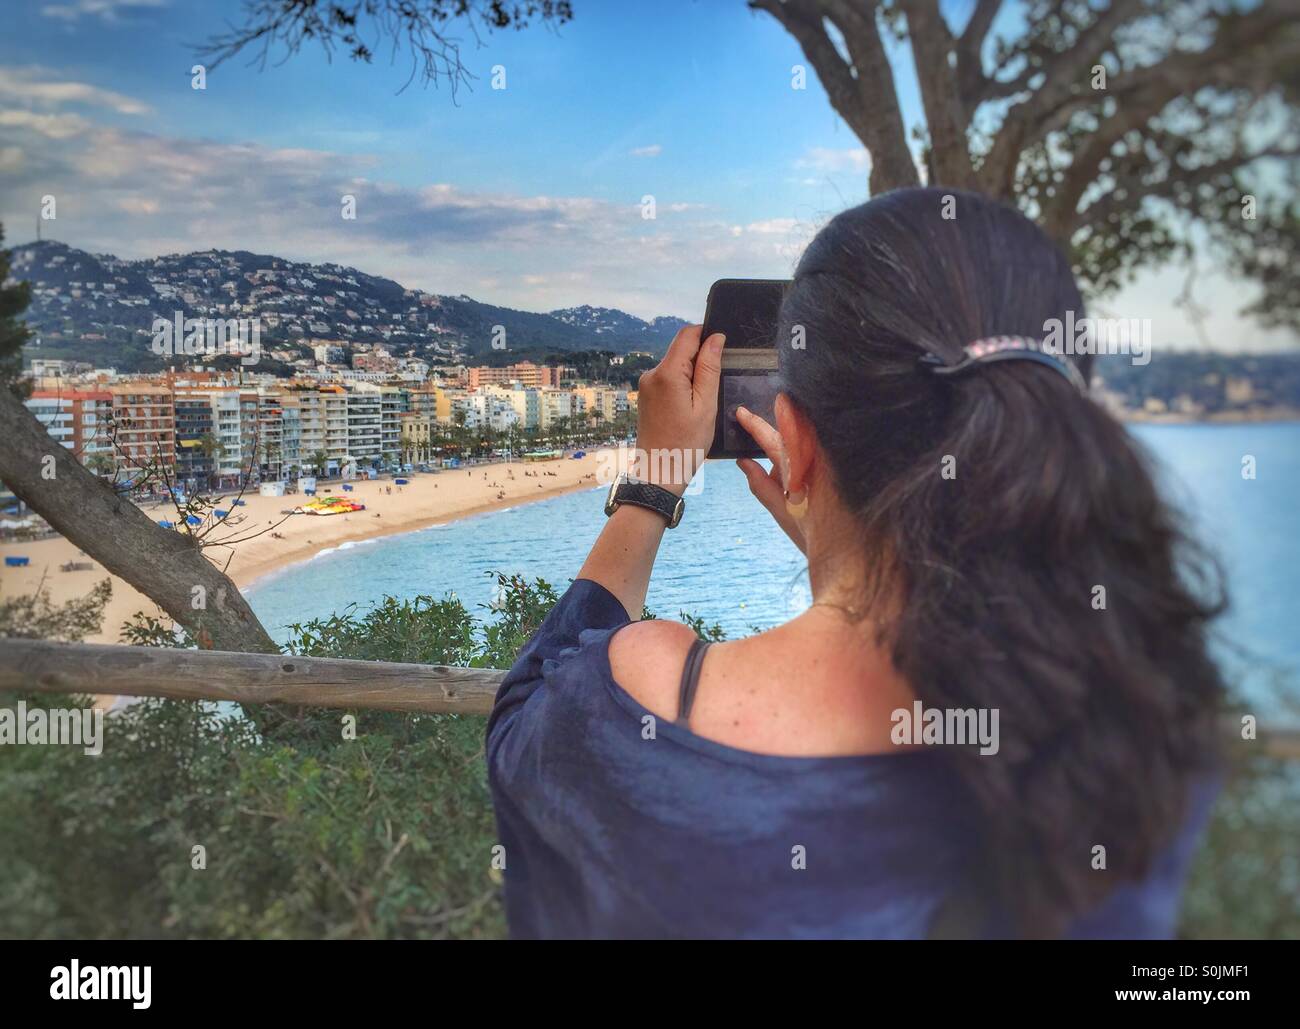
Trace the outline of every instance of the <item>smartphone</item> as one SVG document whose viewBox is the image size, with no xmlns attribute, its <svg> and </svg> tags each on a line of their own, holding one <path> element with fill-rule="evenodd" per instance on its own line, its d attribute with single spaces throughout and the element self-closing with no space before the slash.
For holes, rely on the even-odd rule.
<svg viewBox="0 0 1300 1029">
<path fill-rule="evenodd" d="M 702 331 L 702 340 L 717 332 L 725 333 L 715 432 L 708 458 L 762 457 L 764 452 L 736 420 L 736 407 L 743 406 L 775 424 L 775 399 L 779 389 L 776 341 L 778 312 L 791 280 L 720 279 L 710 287 Z"/>
</svg>

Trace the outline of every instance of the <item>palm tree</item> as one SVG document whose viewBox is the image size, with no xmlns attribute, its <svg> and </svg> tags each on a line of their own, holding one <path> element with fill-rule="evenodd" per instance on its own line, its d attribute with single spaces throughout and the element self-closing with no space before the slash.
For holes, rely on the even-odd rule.
<svg viewBox="0 0 1300 1029">
<path fill-rule="evenodd" d="M 100 476 L 110 476 L 115 470 L 116 464 L 112 457 L 102 452 L 96 452 L 88 456 L 83 463 L 87 469 Z"/>
<path fill-rule="evenodd" d="M 199 437 L 197 448 L 204 457 L 207 470 L 207 482 L 203 485 L 210 490 L 217 472 L 217 463 L 214 459 L 222 450 L 222 443 L 213 432 L 207 432 Z"/>
</svg>

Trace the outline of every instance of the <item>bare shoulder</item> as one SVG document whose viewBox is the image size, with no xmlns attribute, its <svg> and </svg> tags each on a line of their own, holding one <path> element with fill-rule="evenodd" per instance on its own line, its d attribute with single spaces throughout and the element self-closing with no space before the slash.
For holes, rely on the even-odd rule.
<svg viewBox="0 0 1300 1029">
<path fill-rule="evenodd" d="M 753 636 L 711 646 L 703 666 L 689 727 L 695 735 L 746 751 L 777 756 L 843 756 L 897 752 L 890 736 L 892 710 L 911 704 L 915 694 L 893 666 L 888 654 L 859 633 L 831 633 L 796 621 Z M 664 619 L 631 623 L 613 635 L 608 652 L 613 679 L 649 711 L 662 718 L 677 718 L 681 674 L 695 633 L 689 626 Z"/>
<path fill-rule="evenodd" d="M 610 642 L 609 657 L 612 676 L 623 689 L 654 714 L 667 718 L 676 718 L 680 677 L 687 653 L 697 634 L 684 623 L 661 619 L 651 619 L 631 623 L 614 634 Z"/>
</svg>

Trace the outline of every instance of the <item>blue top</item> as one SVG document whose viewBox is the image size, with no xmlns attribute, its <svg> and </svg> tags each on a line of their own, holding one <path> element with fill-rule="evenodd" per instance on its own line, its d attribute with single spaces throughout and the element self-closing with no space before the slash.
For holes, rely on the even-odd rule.
<svg viewBox="0 0 1300 1029">
<path fill-rule="evenodd" d="M 962 874 L 977 842 L 971 811 L 936 752 L 921 749 L 888 755 L 837 757 L 785 757 L 756 754 L 707 740 L 648 711 L 612 678 L 608 653 L 611 633 L 630 620 L 619 601 L 595 581 L 576 580 L 525 647 L 500 687 L 487 730 L 487 761 L 500 841 L 505 847 L 505 901 L 514 938 L 707 937 L 823 937 L 920 938 Z M 1186 829 L 1172 843 L 1146 881 L 1122 887 L 1071 928 L 1072 937 L 1161 938 L 1174 931 L 1181 885 L 1214 792 L 1198 788 Z"/>
</svg>

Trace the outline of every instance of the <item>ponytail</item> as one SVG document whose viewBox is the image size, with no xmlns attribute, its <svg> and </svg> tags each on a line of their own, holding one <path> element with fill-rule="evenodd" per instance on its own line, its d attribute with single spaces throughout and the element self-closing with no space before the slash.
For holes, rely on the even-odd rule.
<svg viewBox="0 0 1300 1029">
<path fill-rule="evenodd" d="M 1000 333 L 1040 336 L 1044 322 L 1084 308 L 1068 266 L 1047 238 L 1017 212 L 971 194 L 959 194 L 956 221 L 940 218 L 940 190 L 901 190 L 838 216 L 808 248 L 782 311 L 783 326 L 804 325 L 806 348 L 780 354 L 787 393 L 812 419 L 844 505 L 856 515 L 866 573 L 866 606 L 880 611 L 883 595 L 897 597 L 887 634 L 895 663 L 926 708 L 997 711 L 1000 740 L 995 754 L 959 747 L 941 748 L 979 819 L 984 876 L 996 900 L 1026 936 L 1057 936 L 1121 882 L 1142 879 L 1183 822 L 1191 782 L 1214 758 L 1214 726 L 1224 687 L 1206 648 L 1207 624 L 1224 606 L 1217 570 L 1188 540 L 1155 488 L 1148 457 L 1114 418 L 1061 374 L 1026 361 L 1006 361 L 951 379 L 930 374 L 917 362 L 926 353 L 948 366 L 960 361 L 965 343 Z"/>
</svg>

